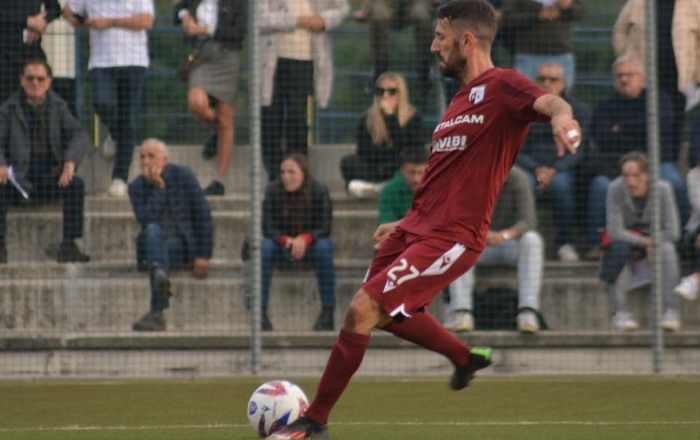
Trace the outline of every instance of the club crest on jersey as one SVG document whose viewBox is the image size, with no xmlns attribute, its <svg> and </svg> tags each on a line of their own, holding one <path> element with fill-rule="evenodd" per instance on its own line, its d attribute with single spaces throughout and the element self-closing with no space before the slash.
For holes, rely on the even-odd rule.
<svg viewBox="0 0 700 440">
<path fill-rule="evenodd" d="M 477 104 L 483 100 L 485 95 L 485 91 L 486 85 L 479 85 L 481 86 L 476 86 L 471 88 L 468 98 L 469 102 L 473 104 Z"/>
</svg>

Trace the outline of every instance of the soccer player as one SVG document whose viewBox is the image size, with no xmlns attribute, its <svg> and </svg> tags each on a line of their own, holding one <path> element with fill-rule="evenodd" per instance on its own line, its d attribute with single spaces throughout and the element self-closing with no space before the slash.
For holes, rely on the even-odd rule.
<svg viewBox="0 0 700 440">
<path fill-rule="evenodd" d="M 550 120 L 559 153 L 574 152 L 580 141 L 580 126 L 573 117 L 571 106 L 558 96 L 548 94 L 515 70 L 495 68 L 490 56 L 490 50 L 497 28 L 494 8 L 485 0 L 453 0 L 440 7 L 431 50 L 438 58 L 441 70 L 463 83 L 433 133 L 431 154 L 423 181 L 416 190 L 412 207 L 401 221 L 380 225 L 374 234 L 377 250 L 365 282 L 354 296 L 320 382 L 315 398 L 303 417 L 272 435 L 268 439 L 329 438 L 326 422 L 330 412 L 361 363 L 373 330 L 379 328 L 447 357 L 456 367 L 449 386 L 455 390 L 466 388 L 476 371 L 491 365 L 490 349 L 471 349 L 425 311 L 434 296 L 476 262 L 484 247 L 494 203 L 527 134 L 529 122 Z"/>
</svg>

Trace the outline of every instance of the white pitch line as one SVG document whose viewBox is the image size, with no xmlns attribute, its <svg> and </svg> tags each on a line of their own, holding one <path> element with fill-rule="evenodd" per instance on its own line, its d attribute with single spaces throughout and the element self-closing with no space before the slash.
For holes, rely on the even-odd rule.
<svg viewBox="0 0 700 440">
<path fill-rule="evenodd" d="M 662 420 L 654 421 L 493 421 L 471 422 L 413 422 L 409 421 L 395 422 L 370 421 L 364 422 L 344 422 L 332 423 L 331 426 L 439 426 L 475 427 L 482 426 L 488 427 L 509 426 L 650 426 L 659 425 L 663 426 L 674 425 L 682 425 L 687 426 L 700 425 L 700 420 L 684 420 L 678 421 Z M 123 425 L 107 426 L 74 425 L 50 427 L 32 427 L 0 428 L 0 433 L 23 432 L 72 432 L 117 431 L 146 431 L 169 430 L 212 430 L 250 428 L 250 424 L 204 424 L 200 425 L 153 425 L 131 426 Z"/>
</svg>

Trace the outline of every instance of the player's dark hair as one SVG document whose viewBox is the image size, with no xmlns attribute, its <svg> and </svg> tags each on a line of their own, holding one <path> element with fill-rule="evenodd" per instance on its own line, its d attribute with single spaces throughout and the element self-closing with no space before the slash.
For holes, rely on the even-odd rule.
<svg viewBox="0 0 700 440">
<path fill-rule="evenodd" d="M 399 156 L 401 165 L 409 163 L 412 164 L 424 164 L 428 162 L 428 154 L 426 148 L 421 145 L 417 146 L 407 147 L 402 150 Z"/>
<path fill-rule="evenodd" d="M 497 30 L 497 22 L 495 8 L 486 0 L 452 0 L 445 3 L 440 6 L 437 13 L 438 19 L 446 19 L 451 22 L 461 22 L 465 29 L 474 34 L 479 40 L 483 40 L 487 42 L 489 46 L 493 43 Z"/>
<path fill-rule="evenodd" d="M 42 65 L 45 69 L 49 78 L 53 78 L 53 72 L 51 67 L 48 63 L 47 60 L 40 57 L 31 57 L 24 60 L 22 64 L 21 75 L 24 75 L 27 66 L 34 65 Z"/>
<path fill-rule="evenodd" d="M 645 173 L 649 173 L 649 164 L 647 156 L 643 153 L 638 151 L 632 151 L 623 155 L 619 163 L 621 169 L 626 163 L 631 161 L 637 163 L 641 171 Z"/>
</svg>

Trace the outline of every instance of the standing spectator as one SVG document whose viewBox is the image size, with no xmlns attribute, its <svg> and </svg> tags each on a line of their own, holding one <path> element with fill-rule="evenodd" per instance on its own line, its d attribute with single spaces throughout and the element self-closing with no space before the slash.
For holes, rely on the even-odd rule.
<svg viewBox="0 0 700 440">
<path fill-rule="evenodd" d="M 682 278 L 680 284 L 673 290 L 682 297 L 688 300 L 696 300 L 700 287 L 700 166 L 696 165 L 687 173 L 687 186 L 689 195 L 689 199 L 692 209 L 689 219 L 684 229 L 683 240 L 683 251 L 692 256 L 692 273 Z"/>
<path fill-rule="evenodd" d="M 606 284 L 613 303 L 614 311 L 612 326 L 617 330 L 627 331 L 637 329 L 638 325 L 627 306 L 627 291 L 634 287 L 630 285 L 633 273 L 639 270 L 639 265 L 645 263 L 655 238 L 650 237 L 651 215 L 649 200 L 649 165 L 645 155 L 638 152 L 631 152 L 624 155 L 620 161 L 622 176 L 611 182 L 607 200 L 607 232 L 611 240 L 602 257 L 600 277 Z M 667 182 L 659 181 L 657 188 L 659 196 L 661 219 L 661 234 L 656 245 L 663 265 L 664 281 L 663 291 L 665 311 L 660 326 L 667 331 L 680 330 L 679 302 L 673 291 L 679 280 L 679 265 L 675 245 L 680 233 L 678 219 L 678 214 L 671 187 Z"/>
<path fill-rule="evenodd" d="M 430 49 L 433 34 L 432 23 L 432 15 L 436 0 L 374 0 L 365 3 L 361 9 L 353 17 L 369 21 L 369 40 L 371 53 L 374 65 L 373 85 L 381 74 L 389 70 L 389 55 L 391 51 L 391 30 L 402 30 L 407 25 L 413 26 L 414 41 L 413 45 L 418 96 L 420 103 L 424 102 L 430 87 L 430 69 L 432 60 Z"/>
<path fill-rule="evenodd" d="M 581 19 L 584 13 L 583 0 L 505 0 L 501 26 L 513 33 L 514 48 L 515 52 L 514 67 L 530 78 L 534 80 L 537 74 L 537 66 L 546 63 L 555 63 L 563 66 L 567 88 L 570 90 L 575 84 L 575 58 L 573 53 L 572 34 L 572 23 Z"/>
<path fill-rule="evenodd" d="M 599 103 L 593 111 L 591 123 L 591 136 L 595 144 L 588 152 L 587 157 L 581 168 L 584 182 L 590 182 L 588 200 L 588 241 L 592 249 L 588 256 L 596 257 L 599 235 L 605 225 L 605 210 L 608 187 L 612 179 L 619 175 L 620 169 L 616 164 L 625 153 L 645 149 L 647 145 L 645 75 L 640 62 L 634 57 L 627 55 L 617 59 L 613 65 L 615 92 L 611 97 Z M 661 165 L 660 176 L 671 183 L 676 194 L 677 203 L 681 208 L 681 213 L 687 212 L 687 194 L 684 183 L 677 167 L 677 149 L 673 148 L 671 141 L 673 114 L 669 98 L 666 94 L 660 92 L 659 99 Z"/>
<path fill-rule="evenodd" d="M 422 124 L 422 118 L 411 103 L 405 79 L 402 75 L 386 71 L 377 78 L 373 103 L 359 122 L 357 130 L 357 153 L 345 156 L 341 161 L 341 171 L 350 194 L 358 198 L 376 196 L 381 190 L 381 185 L 395 174 L 399 167 L 399 157 L 402 150 L 408 148 L 414 148 L 423 144 L 425 135 Z"/>
<path fill-rule="evenodd" d="M 554 220 L 557 229 L 556 238 L 557 254 L 560 260 L 570 262 L 580 260 L 575 246 L 576 198 L 574 168 L 581 155 L 581 146 L 576 154 L 557 157 L 550 127 L 542 123 L 533 123 L 531 127 L 528 137 L 516 161 L 519 166 L 528 172 L 532 186 L 540 194 L 547 194 L 551 196 L 555 213 Z M 563 73 L 563 67 L 559 64 L 543 64 L 539 66 L 536 81 L 545 91 L 562 97 L 572 106 L 575 118 L 579 121 L 584 133 L 583 139 L 587 139 L 590 116 L 590 111 L 587 105 L 573 98 L 566 91 L 566 85 Z"/>
<path fill-rule="evenodd" d="M 207 142 L 203 153 L 207 158 L 217 154 L 217 175 L 204 191 L 209 195 L 224 195 L 225 189 L 222 181 L 228 172 L 233 153 L 235 104 L 238 88 L 241 61 L 240 57 L 246 30 L 246 0 L 181 0 L 176 7 L 176 22 L 181 23 L 185 34 L 199 53 L 199 60 L 189 76 L 188 107 L 196 118 L 214 129 L 214 133 Z M 210 105 L 210 97 L 216 102 L 214 110 Z"/>
<path fill-rule="evenodd" d="M 527 333 L 536 333 L 540 328 L 538 317 L 544 260 L 544 246 L 542 238 L 536 230 L 535 200 L 529 185 L 527 174 L 517 167 L 513 167 L 497 200 L 486 241 L 487 245 L 475 266 L 505 265 L 517 267 L 518 277 L 518 300 L 519 312 L 517 316 L 517 326 L 519 331 Z M 450 297 L 449 317 L 445 327 L 453 331 L 470 331 L 474 328 L 473 307 L 473 293 L 475 281 L 474 266 L 449 285 Z"/>
<path fill-rule="evenodd" d="M 142 174 L 129 184 L 129 197 L 136 219 L 142 229 L 137 240 L 137 258 L 139 267 L 143 267 L 150 271 L 151 297 L 150 311 L 132 325 L 134 331 L 165 331 L 166 323 L 162 312 L 169 307 L 170 287 L 169 270 L 191 266 L 193 275 L 197 278 L 207 277 L 213 246 L 213 225 L 209 205 L 192 170 L 185 166 L 168 163 L 168 152 L 164 142 L 151 138 L 144 141 L 141 147 L 140 160 Z"/>
<path fill-rule="evenodd" d="M 82 237 L 84 214 L 84 182 L 75 172 L 89 144 L 89 139 L 79 122 L 70 112 L 65 102 L 51 90 L 52 70 L 43 58 L 25 60 L 20 81 L 22 87 L 0 106 L 0 263 L 7 263 L 7 252 L 5 243 L 7 206 L 22 200 L 42 202 L 58 198 L 63 201 L 63 239 L 59 247 L 57 258 L 58 262 L 87 262 L 90 258 L 77 247 L 75 239 Z M 17 184 L 10 182 L 13 175 Z M 27 193 L 21 194 L 20 187 Z"/>
<path fill-rule="evenodd" d="M 268 313 L 269 293 L 273 267 L 280 264 L 294 264 L 304 261 L 312 264 L 316 272 L 321 300 L 321 311 L 313 327 L 315 331 L 334 330 L 335 276 L 333 265 L 333 242 L 330 238 L 332 218 L 332 205 L 327 187 L 311 176 L 306 156 L 295 153 L 288 156 L 282 161 L 280 179 L 269 183 L 267 187 L 263 205 L 262 280 L 262 327 L 266 332 L 273 329 Z"/>
<path fill-rule="evenodd" d="M 52 89 L 67 102 L 72 113 L 77 116 L 76 101 L 76 48 L 75 31 L 65 18 L 60 17 L 48 25 L 47 29 L 42 39 L 42 47 L 45 52 L 48 62 L 52 67 L 54 77 L 52 83 Z M 64 6 L 68 0 L 60 0 L 61 6 Z"/>
<path fill-rule="evenodd" d="M 49 23 L 61 14 L 61 8 L 57 0 L 6 0 L 0 8 L 0 103 L 4 102 L 7 98 L 17 90 L 17 79 L 21 76 L 23 60 L 31 58 L 46 58 L 41 46 L 41 39 Z"/>
<path fill-rule="evenodd" d="M 154 8 L 152 0 L 69 0 L 63 14 L 75 26 L 86 26 L 90 31 L 90 55 L 88 65 L 88 73 L 92 86 L 92 97 L 95 110 L 109 130 L 109 134 L 116 143 L 116 154 L 109 194 L 115 197 L 126 197 L 128 176 L 136 139 L 137 118 L 142 107 L 145 76 L 149 63 L 147 31 L 152 27 L 154 19 Z"/>
<path fill-rule="evenodd" d="M 428 158 L 427 152 L 424 148 L 408 148 L 401 151 L 401 162 L 400 173 L 396 173 L 394 177 L 383 187 L 379 199 L 379 224 L 387 223 L 397 221 L 403 218 L 412 205 L 413 196 L 418 186 L 421 182 L 427 166 Z"/>
<path fill-rule="evenodd" d="M 329 31 L 340 25 L 349 12 L 349 6 L 346 0 L 261 0 L 259 7 L 259 23 L 262 72 L 262 149 L 264 165 L 270 182 L 278 177 L 282 157 L 286 154 L 297 152 L 306 155 L 308 148 L 308 97 L 313 95 L 319 107 L 324 108 L 328 105 L 332 89 L 333 73 L 332 51 Z"/>
<path fill-rule="evenodd" d="M 668 95 L 671 101 L 674 115 L 671 144 L 675 150 L 680 149 L 685 120 L 684 112 L 695 106 L 700 98 L 698 87 L 700 80 L 700 0 L 670 0 L 656 2 L 657 71 L 659 88 Z M 613 31 L 613 46 L 617 55 L 630 54 L 641 60 L 645 60 L 645 2 L 641 0 L 628 0 L 623 7 L 616 21 Z"/>
</svg>

